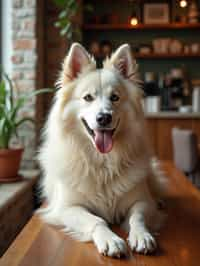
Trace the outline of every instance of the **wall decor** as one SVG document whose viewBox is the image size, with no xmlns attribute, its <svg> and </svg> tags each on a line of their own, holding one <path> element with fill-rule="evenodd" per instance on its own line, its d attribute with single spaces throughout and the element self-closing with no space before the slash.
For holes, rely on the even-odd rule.
<svg viewBox="0 0 200 266">
<path fill-rule="evenodd" d="M 170 15 L 169 4 L 167 3 L 144 3 L 143 10 L 143 20 L 144 24 L 162 24 L 169 23 L 170 21 Z"/>
<path fill-rule="evenodd" d="M 197 3 L 194 1 L 190 3 L 188 11 L 188 22 L 191 23 L 198 23 L 199 21 L 199 13 Z"/>
</svg>

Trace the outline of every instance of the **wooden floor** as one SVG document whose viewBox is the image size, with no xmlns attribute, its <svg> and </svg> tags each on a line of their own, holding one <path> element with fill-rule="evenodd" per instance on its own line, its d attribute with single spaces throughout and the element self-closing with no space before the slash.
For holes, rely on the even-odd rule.
<svg viewBox="0 0 200 266">
<path fill-rule="evenodd" d="M 49 226 L 40 221 L 38 217 L 34 216 L 21 233 L 0 261 L 0 266 L 74 266 L 120 266 L 130 265 L 135 266 L 200 266 L 200 194 L 182 174 L 177 170 L 168 162 L 163 165 L 169 177 L 170 183 L 170 188 L 167 201 L 168 205 L 168 220 L 166 225 L 162 230 L 160 236 L 158 236 L 159 249 L 155 255 L 147 256 L 130 253 L 128 258 L 119 260 L 105 257 L 99 254 L 92 243 L 80 243 L 73 240 L 60 231 Z M 126 237 L 117 227 L 115 231 Z"/>
</svg>

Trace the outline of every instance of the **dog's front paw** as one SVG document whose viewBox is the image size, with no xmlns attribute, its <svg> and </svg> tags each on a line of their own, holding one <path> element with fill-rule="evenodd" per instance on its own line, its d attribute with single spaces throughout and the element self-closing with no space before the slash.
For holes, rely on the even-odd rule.
<svg viewBox="0 0 200 266">
<path fill-rule="evenodd" d="M 93 234 L 93 239 L 95 244 L 97 248 L 100 253 L 106 256 L 115 257 L 119 258 L 126 255 L 127 253 L 127 247 L 125 241 L 119 237 L 108 228 L 104 226 L 98 225 L 100 226 L 97 226 Z"/>
<path fill-rule="evenodd" d="M 128 242 L 131 249 L 131 250 L 135 251 L 139 253 L 148 254 L 146 253 L 151 253 L 155 250 L 157 246 L 156 242 L 154 238 L 148 231 L 144 230 L 140 230 L 138 231 L 133 231 L 129 233 Z"/>
</svg>

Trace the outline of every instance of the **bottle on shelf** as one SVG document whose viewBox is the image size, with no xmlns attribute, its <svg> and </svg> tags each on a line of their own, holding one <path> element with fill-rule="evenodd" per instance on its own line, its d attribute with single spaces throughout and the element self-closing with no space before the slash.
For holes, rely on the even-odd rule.
<svg viewBox="0 0 200 266">
<path fill-rule="evenodd" d="M 158 84 L 155 73 L 153 72 L 147 72 L 145 73 L 144 84 L 144 89 L 145 95 L 146 97 L 144 103 L 146 113 L 147 112 L 159 112 L 161 109 L 161 101 L 160 92 Z"/>
<path fill-rule="evenodd" d="M 157 81 L 156 76 L 154 72 L 146 72 L 144 78 L 144 91 L 146 96 L 156 96 L 160 95 L 160 93 Z"/>
<path fill-rule="evenodd" d="M 169 97 L 168 86 L 167 88 L 165 80 L 165 76 L 162 72 L 161 74 L 160 72 L 158 80 L 158 84 L 160 92 L 162 106 L 161 107 L 162 110 L 165 111 L 169 109 Z"/>
</svg>

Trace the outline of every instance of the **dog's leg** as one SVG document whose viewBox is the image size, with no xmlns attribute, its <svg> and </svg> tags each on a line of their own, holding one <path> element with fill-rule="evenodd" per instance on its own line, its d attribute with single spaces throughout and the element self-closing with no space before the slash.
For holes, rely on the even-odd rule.
<svg viewBox="0 0 200 266">
<path fill-rule="evenodd" d="M 137 201 L 130 210 L 128 217 L 127 217 L 129 225 L 129 232 L 128 241 L 131 248 L 131 249 L 136 251 L 137 252 L 146 254 L 149 253 L 153 252 L 156 248 L 156 241 L 147 228 L 147 221 L 149 217 L 147 216 L 151 215 L 154 208 L 152 208 L 151 203 L 143 201 Z"/>
<path fill-rule="evenodd" d="M 74 233 L 75 237 L 81 240 L 85 240 L 89 241 L 93 240 L 99 252 L 105 255 L 115 257 L 119 257 L 127 253 L 127 248 L 124 240 L 119 237 L 113 232 L 109 228 L 106 222 L 101 218 L 92 214 L 86 209 L 82 207 L 71 207 L 64 211 L 62 215 L 62 220 L 68 231 Z"/>
</svg>

